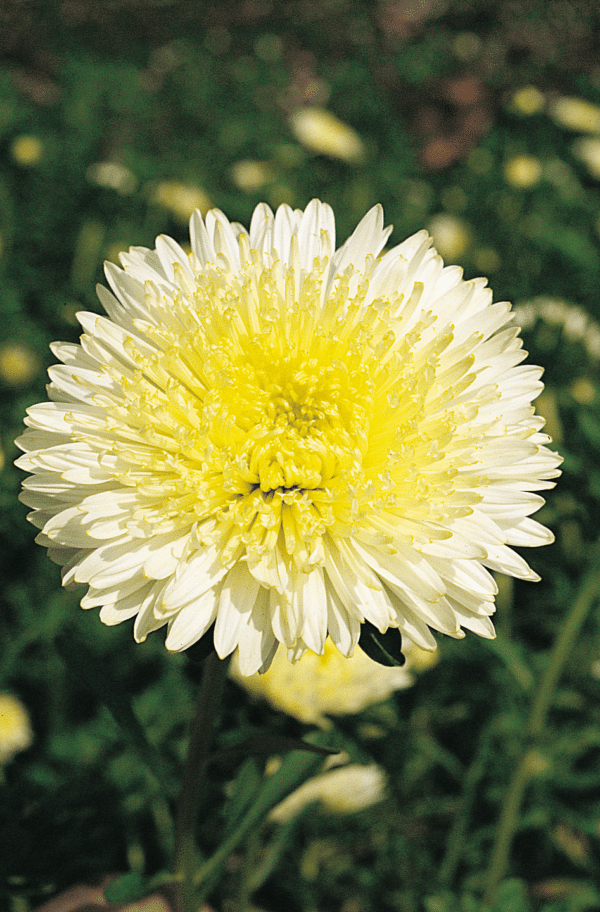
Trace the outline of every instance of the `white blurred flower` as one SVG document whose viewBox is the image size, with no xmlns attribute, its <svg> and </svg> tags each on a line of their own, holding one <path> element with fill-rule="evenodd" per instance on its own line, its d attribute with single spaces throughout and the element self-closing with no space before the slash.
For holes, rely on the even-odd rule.
<svg viewBox="0 0 600 912">
<path fill-rule="evenodd" d="M 538 317 L 550 324 L 561 326 L 566 337 L 571 341 L 581 343 L 590 357 L 596 359 L 600 358 L 600 325 L 584 310 L 578 306 L 560 299 L 539 296 L 515 307 L 515 322 L 522 328 L 530 328 Z"/>
<path fill-rule="evenodd" d="M 8 341 L 0 345 L 0 380 L 9 386 L 18 387 L 24 386 L 31 382 L 41 369 L 40 359 L 35 351 L 25 344 L 15 341 Z"/>
<path fill-rule="evenodd" d="M 316 802 L 322 805 L 328 813 L 341 814 L 357 812 L 380 802 L 386 797 L 386 781 L 384 771 L 375 764 L 362 765 L 354 763 L 332 768 L 318 775 L 305 783 L 274 808 L 269 815 L 269 820 L 278 823 L 285 823 L 292 819 L 307 805 Z"/>
<path fill-rule="evenodd" d="M 587 166 L 589 172 L 596 180 L 600 180 L 600 137 L 581 137 L 573 143 L 572 150 L 575 156 Z"/>
<path fill-rule="evenodd" d="M 10 147 L 10 152 L 13 159 L 17 164 L 26 167 L 33 167 L 39 163 L 42 158 L 44 149 L 42 142 L 38 137 L 31 135 L 20 135 L 14 139 Z"/>
<path fill-rule="evenodd" d="M 429 220 L 428 228 L 436 248 L 440 255 L 451 260 L 459 259 L 467 250 L 471 242 L 471 234 L 469 225 L 462 219 L 447 213 L 440 213 Z"/>
<path fill-rule="evenodd" d="M 513 187 L 526 189 L 534 186 L 540 181 L 542 174 L 542 167 L 540 161 L 533 156 L 523 154 L 509 159 L 504 166 L 504 172 L 505 180 Z"/>
<path fill-rule="evenodd" d="M 123 195 L 130 195 L 137 189 L 138 183 L 136 176 L 125 166 L 117 162 L 104 161 L 90 165 L 87 170 L 86 175 L 89 182 L 101 187 L 114 190 Z"/>
<path fill-rule="evenodd" d="M 545 96 L 538 88 L 532 85 L 527 85 L 516 91 L 513 97 L 513 105 L 520 114 L 527 116 L 533 115 L 542 111 L 545 105 Z"/>
<path fill-rule="evenodd" d="M 203 216 L 207 213 L 211 205 L 208 196 L 202 188 L 195 186 L 191 186 L 175 181 L 162 181 L 155 186 L 152 199 L 155 203 L 170 211 L 177 220 L 184 224 L 188 222 L 194 212 L 198 210 Z"/>
<path fill-rule="evenodd" d="M 361 138 L 354 129 L 340 120 L 332 113 L 322 108 L 314 107 L 307 107 L 299 109 L 291 115 L 290 122 L 293 132 L 300 143 L 312 151 L 325 155 L 341 159 L 350 163 L 359 163 L 363 160 L 365 151 Z"/>
<path fill-rule="evenodd" d="M 273 181 L 275 176 L 272 166 L 267 162 L 251 160 L 242 160 L 237 162 L 231 167 L 230 171 L 233 182 L 240 189 L 246 192 L 256 190 Z"/>
<path fill-rule="evenodd" d="M 558 124 L 571 130 L 590 133 L 600 133 L 600 107 L 581 98 L 564 96 L 553 100 L 549 106 L 549 114 Z"/>
</svg>

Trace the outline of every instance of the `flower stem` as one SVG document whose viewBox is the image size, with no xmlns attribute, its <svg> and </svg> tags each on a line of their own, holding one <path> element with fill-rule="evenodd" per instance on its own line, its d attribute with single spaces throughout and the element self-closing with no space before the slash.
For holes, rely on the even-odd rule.
<svg viewBox="0 0 600 912">
<path fill-rule="evenodd" d="M 194 717 L 191 728 L 182 786 L 177 811 L 173 873 L 178 892 L 178 912 L 197 912 L 195 901 L 194 873 L 198 861 L 195 840 L 195 827 L 204 789 L 207 769 L 216 721 L 221 702 L 224 680 L 228 664 L 213 652 L 205 659 L 203 674 Z"/>
<path fill-rule="evenodd" d="M 584 577 L 577 596 L 555 641 L 546 666 L 535 690 L 519 757 L 506 793 L 500 817 L 488 873 L 483 905 L 486 910 L 492 906 L 497 890 L 506 870 L 513 838 L 518 825 L 520 809 L 527 785 L 540 767 L 540 757 L 537 747 L 545 727 L 547 718 L 561 674 L 583 624 L 592 606 L 600 594 L 600 547 L 596 546 L 592 553 L 589 570 Z"/>
</svg>

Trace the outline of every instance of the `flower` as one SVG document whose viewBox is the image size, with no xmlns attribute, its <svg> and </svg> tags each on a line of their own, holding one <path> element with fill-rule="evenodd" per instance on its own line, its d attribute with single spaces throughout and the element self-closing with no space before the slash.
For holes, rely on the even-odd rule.
<svg viewBox="0 0 600 912">
<path fill-rule="evenodd" d="M 11 145 L 10 150 L 13 160 L 19 165 L 26 167 L 32 167 L 37 165 L 40 161 L 43 155 L 44 149 L 42 142 L 36 137 L 31 135 L 20 135 L 15 138 Z"/>
<path fill-rule="evenodd" d="M 282 205 L 275 214 L 263 203 L 254 210 L 249 232 L 217 210 L 191 216 L 191 255 L 166 236 L 158 237 L 155 251 L 138 246 L 121 255 L 122 269 L 107 263 L 106 274 L 113 293 L 100 285 L 98 293 L 109 318 L 83 312 L 81 344 L 54 343 L 53 352 L 64 363 L 50 368 L 49 402 L 30 407 L 18 466 L 31 472 L 21 495 L 51 557 L 63 565 L 63 585 L 87 584 L 83 608 L 101 607 L 100 618 L 110 625 L 135 617 L 136 641 L 167 624 L 166 648 L 183 651 L 213 627 L 214 647 L 221 658 L 237 649 L 242 675 L 266 669 L 281 643 L 295 660 L 309 649 L 322 654 L 327 633 L 343 655 L 351 656 L 365 620 L 383 632 L 392 627 L 423 649 L 436 647 L 431 629 L 459 638 L 464 628 L 490 638 L 496 588 L 490 569 L 532 581 L 539 578 L 510 546 L 538 546 L 552 541 L 552 534 L 529 516 L 544 503 L 537 491 L 552 487 L 561 458 L 546 448 L 547 438 L 530 402 L 542 390 L 540 367 L 519 366 L 525 355 L 507 303 L 494 303 L 484 279 L 464 281 L 459 267 L 444 267 L 424 230 L 379 257 L 392 229 L 384 229 L 381 206 L 374 207 L 337 251 L 331 207 L 315 200 L 302 212 Z"/>
<path fill-rule="evenodd" d="M 351 164 L 359 163 L 364 160 L 365 150 L 362 140 L 353 128 L 338 119 L 334 114 L 323 108 L 309 106 L 297 109 L 290 117 L 290 124 L 293 132 L 300 143 L 308 149 L 317 153 L 340 159 Z"/>
<path fill-rule="evenodd" d="M 504 169 L 504 175 L 506 182 L 516 188 L 528 189 L 538 184 L 542 175 L 542 166 L 539 160 L 533 156 L 527 155 L 521 155 L 510 158 L 505 164 Z"/>
<path fill-rule="evenodd" d="M 33 736 L 28 713 L 19 699 L 10 693 L 0 693 L 0 766 L 7 763 L 18 753 L 28 748 L 33 740 Z"/>
<path fill-rule="evenodd" d="M 443 257 L 456 258 L 463 256 L 469 247 L 472 239 L 469 225 L 462 219 L 447 213 L 439 213 L 433 217 L 429 223 L 428 228 L 437 250 Z"/>
<path fill-rule="evenodd" d="M 356 763 L 347 763 L 347 758 L 343 757 L 341 766 L 335 765 L 304 783 L 273 808 L 269 815 L 269 820 L 275 823 L 284 824 L 295 818 L 306 806 L 317 802 L 322 805 L 324 810 L 333 814 L 343 814 L 359 812 L 382 801 L 386 796 L 387 785 L 385 773 L 381 767 L 373 763 L 364 765 Z M 340 762 L 336 756 L 334 763 Z"/>
<path fill-rule="evenodd" d="M 600 107 L 584 99 L 564 96 L 554 99 L 550 105 L 549 112 L 552 119 L 559 125 L 572 130 L 591 133 L 600 133 Z"/>
<path fill-rule="evenodd" d="M 33 349 L 15 340 L 11 340 L 0 345 L 0 381 L 14 387 L 23 387 L 30 383 L 41 369 L 40 360 Z"/>
<path fill-rule="evenodd" d="M 210 203 L 208 197 L 202 188 L 195 186 L 189 186 L 176 181 L 164 181 L 155 186 L 152 198 L 155 203 L 170 211 L 177 220 L 183 224 L 187 223 L 195 210 L 199 210 L 204 216 L 210 208 Z"/>
<path fill-rule="evenodd" d="M 384 667 L 371 659 L 357 645 L 351 658 L 344 657 L 327 637 L 322 655 L 309 651 L 297 663 L 291 664 L 281 650 L 276 654 L 269 669 L 262 675 L 256 674 L 249 677 L 240 675 L 237 663 L 233 661 L 230 673 L 239 683 L 256 696 L 265 698 L 274 706 L 306 723 L 329 727 L 327 715 L 355 714 L 372 704 L 385 700 L 394 690 L 408 688 L 413 682 L 412 668 L 426 667 L 436 661 L 435 653 L 422 651 L 406 643 L 407 661 L 403 667 Z"/>
</svg>

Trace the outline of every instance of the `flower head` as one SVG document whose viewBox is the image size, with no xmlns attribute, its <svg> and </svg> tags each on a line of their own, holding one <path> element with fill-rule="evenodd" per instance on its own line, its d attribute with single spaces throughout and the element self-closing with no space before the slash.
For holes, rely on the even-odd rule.
<svg viewBox="0 0 600 912">
<path fill-rule="evenodd" d="M 365 619 L 381 631 L 394 627 L 423 649 L 436 646 L 430 628 L 460 638 L 465 628 L 490 638 L 496 588 L 490 569 L 525 579 L 539 578 L 510 546 L 546 544 L 553 536 L 529 516 L 544 503 L 536 491 L 551 487 L 561 459 L 550 451 L 531 403 L 542 388 L 539 367 L 519 366 L 525 355 L 507 303 L 494 303 L 483 279 L 464 282 L 460 268 L 445 267 L 424 230 L 379 257 L 389 235 L 379 205 L 367 213 L 347 242 L 336 251 L 334 215 L 330 207 L 315 200 L 303 212 L 258 205 L 248 231 L 216 210 L 191 216 L 191 255 L 166 236 L 158 237 L 155 251 L 139 247 L 121 255 L 122 269 L 107 263 L 106 274 L 113 293 L 99 286 L 99 297 L 109 317 L 80 313 L 83 330 L 80 345 L 57 343 L 52 350 L 63 363 L 50 369 L 49 401 L 29 409 L 19 466 L 31 472 L 22 496 L 51 556 L 63 565 L 63 584 L 87 584 L 82 607 L 98 607 L 107 625 L 135 617 L 136 640 L 167 624 L 167 649 L 186 650 L 214 625 L 214 645 L 220 657 L 237 650 L 244 675 L 266 668 L 281 643 L 295 659 L 308 649 L 322 654 L 327 633 L 343 655 L 351 655 Z"/>
<path fill-rule="evenodd" d="M 385 667 L 374 661 L 357 645 L 351 658 L 345 658 L 327 637 L 322 655 L 309 651 L 296 663 L 290 663 L 282 650 L 276 654 L 267 673 L 248 676 L 239 675 L 237 662 L 232 662 L 231 675 L 251 693 L 258 697 L 263 697 L 275 707 L 305 722 L 327 728 L 331 724 L 328 715 L 356 714 L 374 703 L 383 701 L 396 690 L 409 687 L 414 683 L 413 669 L 423 669 L 436 661 L 436 653 L 422 650 L 410 644 L 405 644 L 407 663 L 401 667 Z"/>
</svg>

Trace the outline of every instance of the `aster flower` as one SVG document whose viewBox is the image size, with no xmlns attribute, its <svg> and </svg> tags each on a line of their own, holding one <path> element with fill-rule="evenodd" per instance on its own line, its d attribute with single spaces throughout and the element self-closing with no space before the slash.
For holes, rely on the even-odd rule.
<svg viewBox="0 0 600 912">
<path fill-rule="evenodd" d="M 83 312 L 81 344 L 54 343 L 53 351 L 63 364 L 50 368 L 49 402 L 30 407 L 18 466 L 30 472 L 22 497 L 51 557 L 63 565 L 63 584 L 87 584 L 83 608 L 101 607 L 100 618 L 110 625 L 135 617 L 134 636 L 138 641 L 167 624 L 166 648 L 180 652 L 199 640 L 212 626 L 216 651 L 222 658 L 237 649 L 242 674 L 267 668 L 280 643 L 294 660 L 308 649 L 322 654 L 327 633 L 343 655 L 351 655 L 365 620 L 383 632 L 392 626 L 423 649 L 436 647 L 431 629 L 460 638 L 466 629 L 491 638 L 496 585 L 490 569 L 531 581 L 539 578 L 511 547 L 549 544 L 553 535 L 529 516 L 544 503 L 537 491 L 552 487 L 560 458 L 550 451 L 531 403 L 542 388 L 540 367 L 519 366 L 525 355 L 507 303 L 494 303 L 484 279 L 464 281 L 459 267 L 444 267 L 424 230 L 379 257 L 390 233 L 378 205 L 364 217 L 347 242 L 336 250 L 334 216 L 330 207 L 315 200 L 302 213 L 282 205 L 275 214 L 263 203 L 256 208 L 248 231 L 216 210 L 191 216 L 191 255 L 165 235 L 157 238 L 155 251 L 137 246 L 121 256 L 123 269 L 108 263 L 105 272 L 113 293 L 100 286 L 97 292 L 109 318 Z"/>
</svg>

